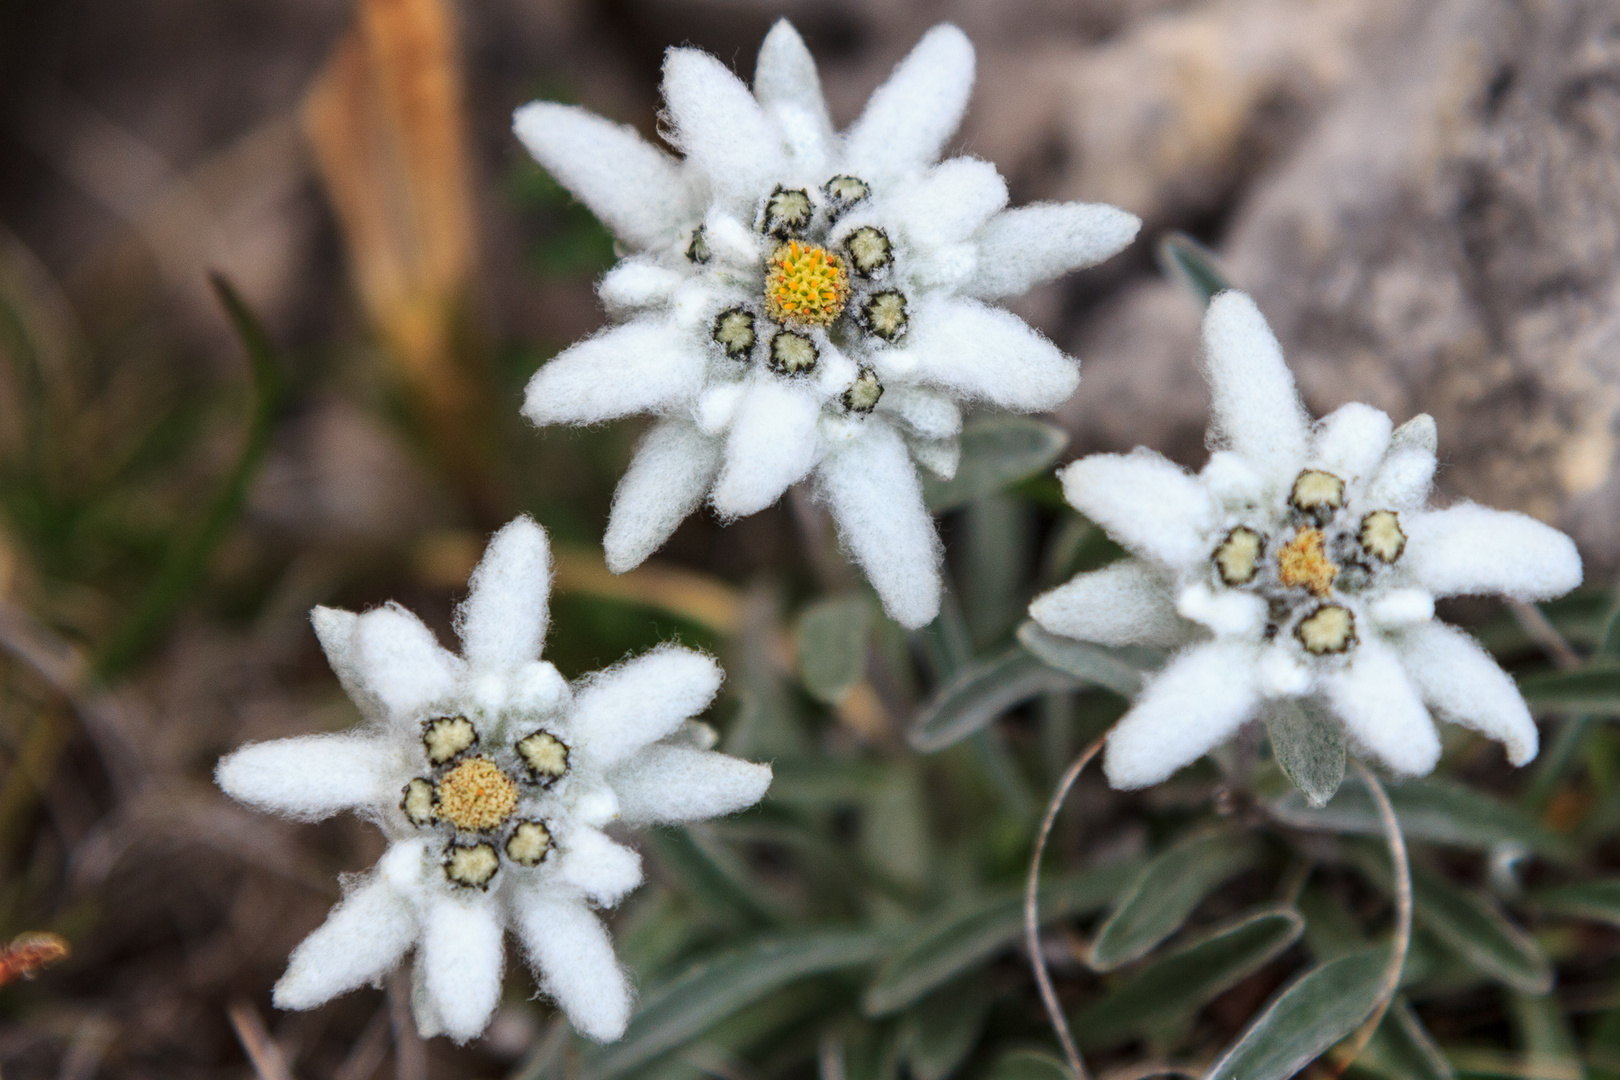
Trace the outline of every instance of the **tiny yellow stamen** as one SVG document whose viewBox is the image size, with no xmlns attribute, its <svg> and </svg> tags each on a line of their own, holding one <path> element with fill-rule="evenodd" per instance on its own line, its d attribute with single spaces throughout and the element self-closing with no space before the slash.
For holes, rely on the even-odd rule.
<svg viewBox="0 0 1620 1080">
<path fill-rule="evenodd" d="M 1328 515 L 1343 505 L 1344 482 L 1333 474 L 1318 470 L 1305 470 L 1297 477 L 1291 492 L 1290 503 L 1300 511 Z"/>
<path fill-rule="evenodd" d="M 1397 514 L 1387 510 L 1378 510 L 1367 514 L 1362 520 L 1358 537 L 1360 544 L 1367 553 L 1386 563 L 1394 563 L 1403 553 L 1407 538 L 1400 527 Z"/>
<path fill-rule="evenodd" d="M 723 312 L 716 318 L 711 335 L 714 341 L 721 345 L 728 357 L 738 359 L 746 357 L 753 348 L 756 340 L 755 317 L 745 309 L 733 308 Z"/>
<path fill-rule="evenodd" d="M 818 363 L 818 351 L 813 341 L 806 336 L 782 330 L 771 339 L 769 354 L 769 366 L 780 374 L 793 375 L 811 371 Z"/>
<path fill-rule="evenodd" d="M 1321 530 L 1301 527 L 1293 540 L 1279 549 L 1277 558 L 1280 581 L 1286 587 L 1304 587 L 1319 597 L 1327 597 L 1340 569 L 1326 557 L 1325 550 L 1325 537 Z"/>
<path fill-rule="evenodd" d="M 524 866 L 538 865 L 548 854 L 551 844 L 551 835 L 545 825 L 537 821 L 523 821 L 516 826 L 506 844 L 505 849 L 507 856 L 513 861 Z"/>
<path fill-rule="evenodd" d="M 844 311 L 849 296 L 848 277 L 842 257 L 821 247 L 796 240 L 791 240 L 776 249 L 769 259 L 765 287 L 765 300 L 768 313 L 776 321 L 792 325 L 827 325 Z"/>
<path fill-rule="evenodd" d="M 544 784 L 549 784 L 567 773 L 569 759 L 569 747 L 547 731 L 538 731 L 517 742 L 516 749 L 535 780 Z"/>
<path fill-rule="evenodd" d="M 451 882 L 464 887 L 485 889 L 499 868 L 499 858 L 491 844 L 481 842 L 469 845 L 452 844 L 446 851 L 444 862 L 444 872 Z"/>
<path fill-rule="evenodd" d="M 1252 581 L 1257 574 L 1264 545 L 1263 539 L 1257 532 L 1244 526 L 1237 526 L 1231 530 L 1213 554 L 1213 560 L 1223 582 L 1230 586 L 1242 585 Z"/>
<path fill-rule="evenodd" d="M 846 408 L 853 412 L 868 413 L 875 408 L 883 393 L 883 387 L 873 370 L 863 368 L 856 379 L 843 393 L 843 402 Z"/>
<path fill-rule="evenodd" d="M 872 226 L 863 226 L 854 230 L 844 242 L 844 248 L 849 255 L 857 273 L 869 278 L 892 261 L 892 246 L 888 237 L 882 230 Z"/>
<path fill-rule="evenodd" d="M 470 720 L 462 716 L 433 718 L 424 727 L 423 742 L 429 761 L 435 765 L 444 764 L 477 743 L 477 732 Z"/>
<path fill-rule="evenodd" d="M 873 295 L 861 308 L 862 322 L 871 333 L 892 343 L 904 334 L 908 325 L 907 301 L 904 295 L 897 291 L 885 291 Z"/>
<path fill-rule="evenodd" d="M 492 830 L 504 823 L 515 808 L 518 798 L 518 788 L 511 778 L 488 758 L 474 757 L 458 765 L 439 781 L 437 790 L 438 802 L 437 815 L 459 830 L 473 832 Z"/>
<path fill-rule="evenodd" d="M 1316 655 L 1345 652 L 1357 641 L 1353 615 L 1348 609 L 1338 605 L 1321 605 L 1302 620 L 1295 629 L 1296 637 L 1307 651 Z"/>
<path fill-rule="evenodd" d="M 778 186 L 767 200 L 760 226 L 761 232 L 782 238 L 800 232 L 808 226 L 813 215 L 813 206 L 807 191 L 800 189 L 789 189 Z"/>
</svg>

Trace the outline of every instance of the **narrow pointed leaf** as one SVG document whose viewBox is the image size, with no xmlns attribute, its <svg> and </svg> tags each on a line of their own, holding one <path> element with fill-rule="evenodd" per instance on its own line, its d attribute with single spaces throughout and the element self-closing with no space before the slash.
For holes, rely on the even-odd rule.
<svg viewBox="0 0 1620 1080">
<path fill-rule="evenodd" d="M 1514 807 L 1455 782 L 1431 778 L 1390 786 L 1388 793 L 1407 838 L 1463 847 L 1487 850 L 1501 843 L 1513 844 L 1556 861 L 1566 861 L 1573 856 L 1570 842 L 1546 829 Z M 1272 813 L 1284 823 L 1297 828 L 1357 835 L 1383 836 L 1375 808 L 1362 785 L 1352 785 L 1342 789 L 1323 809 L 1313 809 L 1299 792 L 1292 792 L 1271 804 Z"/>
<path fill-rule="evenodd" d="M 611 1080 L 692 1039 L 720 1021 L 778 989 L 803 978 L 866 965 L 880 953 L 883 938 L 871 931 L 825 931 L 758 942 L 700 961 L 669 982 L 645 995 L 623 1039 L 594 1053 L 583 1063 L 582 1080 Z"/>
<path fill-rule="evenodd" d="M 1050 666 L 1075 678 L 1107 689 L 1128 699 L 1133 699 L 1142 687 L 1143 672 L 1157 666 L 1158 656 L 1139 649 L 1118 649 L 1070 639 L 1049 633 L 1031 620 L 1023 623 L 1017 631 L 1017 638 L 1024 648 Z"/>
<path fill-rule="evenodd" d="M 881 1016 L 911 1005 L 930 992 L 1015 945 L 1023 935 L 1023 889 L 1011 888 L 955 904 L 924 922 L 887 957 L 864 996 L 863 1007 L 868 1015 Z M 1100 911 L 1138 868 L 1127 864 L 1097 869 L 1047 882 L 1040 888 L 1040 912 L 1045 923 Z"/>
<path fill-rule="evenodd" d="M 1452 1080 L 1454 1074 L 1449 1063 L 1404 997 L 1397 996 L 1365 1050 L 1356 1060 L 1357 1066 L 1368 1069 L 1390 1080 Z"/>
<path fill-rule="evenodd" d="M 1305 922 L 1293 908 L 1273 908 L 1247 914 L 1215 928 L 1161 958 L 1153 959 L 1102 998 L 1073 1017 L 1072 1026 L 1077 1040 L 1085 1049 L 1105 1047 L 1133 1035 L 1146 1033 L 1155 1023 L 1192 1012 L 1266 964 L 1300 938 Z"/>
<path fill-rule="evenodd" d="M 799 617 L 796 636 L 798 670 L 809 693 L 826 704 L 837 705 L 865 678 L 867 648 L 872 622 L 870 606 L 862 596 L 826 598 L 809 606 Z"/>
<path fill-rule="evenodd" d="M 1264 716 L 1271 748 L 1279 766 L 1314 809 L 1324 807 L 1341 786 L 1346 766 L 1346 748 L 1340 724 L 1309 699 L 1289 698 L 1274 702 Z"/>
<path fill-rule="evenodd" d="M 1181 840 L 1156 857 L 1116 902 L 1112 911 L 1099 930 L 1087 960 L 1096 971 L 1108 971 L 1139 958 L 1178 930 L 1196 907 L 1220 885 L 1252 865 L 1256 850 L 1244 838 L 1223 832 L 1199 832 Z"/>
<path fill-rule="evenodd" d="M 1288 1080 L 1361 1024 L 1377 1005 L 1388 953 L 1382 946 L 1358 951 L 1313 968 L 1287 986 L 1212 1067 L 1203 1080 Z"/>
<path fill-rule="evenodd" d="M 1551 988 L 1553 977 L 1553 966 L 1532 937 L 1512 922 L 1490 898 L 1457 887 L 1445 878 L 1418 866 L 1413 866 L 1413 894 L 1416 917 L 1453 952 L 1481 973 L 1524 993 L 1543 994 Z"/>
<path fill-rule="evenodd" d="M 959 1068 L 974 1048 L 994 999 L 994 991 L 987 980 L 969 975 L 932 993 L 905 1013 L 900 1025 L 900 1037 L 911 1075 L 918 1080 L 945 1080 Z"/>
<path fill-rule="evenodd" d="M 1620 928 L 1620 878 L 1610 878 L 1568 886 L 1538 890 L 1531 897 L 1536 906 L 1551 914 L 1587 919 Z"/>
<path fill-rule="evenodd" d="M 1074 678 L 1049 667 L 1020 647 L 1015 647 L 993 659 L 973 664 L 961 671 L 938 691 L 918 716 L 908 734 L 908 738 L 914 748 L 926 754 L 941 750 L 977 732 L 1011 708 L 1044 692 L 1075 689 L 1079 684 Z"/>
<path fill-rule="evenodd" d="M 1207 305 L 1215 295 L 1232 287 L 1225 275 L 1218 267 L 1216 258 L 1210 250 L 1180 230 L 1165 233 L 1155 251 L 1161 270 L 1170 278 L 1179 282 L 1202 303 Z"/>
<path fill-rule="evenodd" d="M 945 481 L 924 478 L 924 495 L 929 508 L 936 513 L 955 508 L 981 496 L 992 494 L 1044 470 L 1054 462 L 1067 444 L 1068 434 L 1055 426 L 1022 416 L 998 416 L 974 421 L 966 425 L 961 435 L 961 460 L 953 480 Z"/>
<path fill-rule="evenodd" d="M 1074 1080 L 1066 1064 L 1054 1055 L 1037 1050 L 1014 1050 L 1005 1054 L 993 1064 L 988 1074 L 988 1080 Z"/>
</svg>

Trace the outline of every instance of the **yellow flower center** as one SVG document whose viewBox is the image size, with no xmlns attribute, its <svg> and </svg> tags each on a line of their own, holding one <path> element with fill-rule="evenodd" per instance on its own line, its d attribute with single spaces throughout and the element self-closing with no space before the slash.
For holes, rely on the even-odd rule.
<svg viewBox="0 0 1620 1080">
<path fill-rule="evenodd" d="M 1277 555 L 1279 578 L 1285 587 L 1303 587 L 1322 598 L 1328 595 L 1339 569 L 1325 554 L 1325 538 L 1322 530 L 1311 528 L 1300 528 L 1292 541 L 1280 548 Z"/>
<path fill-rule="evenodd" d="M 827 325 L 844 311 L 849 296 L 848 277 L 843 258 L 824 248 L 797 240 L 791 240 L 778 247 L 769 259 L 765 289 L 765 300 L 768 313 L 775 321 L 797 325 Z"/>
<path fill-rule="evenodd" d="M 506 821 L 515 808 L 518 798 L 518 787 L 505 772 L 487 758 L 473 757 L 459 764 L 439 781 L 437 816 L 462 831 L 476 832 L 493 830 Z"/>
</svg>

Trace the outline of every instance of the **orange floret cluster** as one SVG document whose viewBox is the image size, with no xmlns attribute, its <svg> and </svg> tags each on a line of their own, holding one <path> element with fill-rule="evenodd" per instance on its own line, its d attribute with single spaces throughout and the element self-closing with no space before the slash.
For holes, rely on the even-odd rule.
<svg viewBox="0 0 1620 1080">
<path fill-rule="evenodd" d="M 1316 595 L 1326 597 L 1340 569 L 1326 557 L 1324 533 L 1317 529 L 1303 528 L 1298 531 L 1294 539 L 1278 551 L 1279 578 L 1285 587 L 1303 586 Z"/>
<path fill-rule="evenodd" d="M 778 248 L 769 258 L 765 290 L 766 307 L 770 317 L 778 322 L 797 325 L 825 325 L 831 322 L 844 310 L 849 297 L 848 274 L 841 257 L 821 247 L 792 239 Z"/>
</svg>

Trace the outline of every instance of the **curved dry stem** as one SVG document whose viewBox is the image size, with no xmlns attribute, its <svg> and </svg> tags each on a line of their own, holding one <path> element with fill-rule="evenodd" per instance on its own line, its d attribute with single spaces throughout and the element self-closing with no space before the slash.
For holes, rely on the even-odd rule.
<svg viewBox="0 0 1620 1080">
<path fill-rule="evenodd" d="M 1374 773 L 1359 759 L 1353 765 L 1376 805 L 1390 851 L 1395 888 L 1396 922 L 1390 957 L 1384 973 L 1378 1004 L 1368 1018 L 1346 1041 L 1336 1055 L 1330 1075 L 1336 1077 L 1346 1069 L 1366 1047 L 1388 1010 L 1397 992 L 1411 940 L 1413 915 L 1413 900 L 1409 859 L 1399 823 L 1386 792 Z"/>
<path fill-rule="evenodd" d="M 1046 844 L 1067 795 L 1086 766 L 1099 753 L 1107 737 L 1106 733 L 1086 747 L 1063 774 L 1047 807 L 1037 838 L 1026 883 L 1024 910 L 1026 943 L 1034 976 L 1050 1022 L 1062 1046 L 1070 1068 L 1076 1080 L 1087 1080 L 1088 1074 L 1056 996 L 1040 945 L 1038 904 L 1039 872 Z"/>
</svg>

